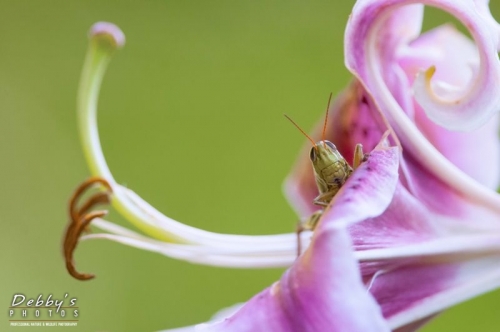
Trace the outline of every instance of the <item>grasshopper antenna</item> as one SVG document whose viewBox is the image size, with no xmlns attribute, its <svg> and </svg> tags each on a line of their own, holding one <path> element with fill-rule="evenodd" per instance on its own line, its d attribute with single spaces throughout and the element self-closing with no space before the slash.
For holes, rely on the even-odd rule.
<svg viewBox="0 0 500 332">
<path fill-rule="evenodd" d="M 331 100 L 332 96 L 332 93 L 330 93 L 328 103 L 327 105 L 325 118 L 323 130 L 322 135 L 322 139 L 323 143 L 325 146 L 326 147 L 325 139 L 326 133 L 327 124 L 328 120 L 328 116 L 330 105 Z"/>
<path fill-rule="evenodd" d="M 285 117 L 301 132 L 313 145 L 313 146 L 316 150 L 318 149 L 314 141 L 310 136 L 306 134 L 306 132 L 299 127 L 288 115 L 284 114 Z"/>
</svg>

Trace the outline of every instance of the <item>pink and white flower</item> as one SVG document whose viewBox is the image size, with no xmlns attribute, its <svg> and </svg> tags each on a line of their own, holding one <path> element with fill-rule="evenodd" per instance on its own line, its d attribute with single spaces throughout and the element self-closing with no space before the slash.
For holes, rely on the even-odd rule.
<svg viewBox="0 0 500 332">
<path fill-rule="evenodd" d="M 497 54 L 500 43 L 500 28 L 489 12 L 487 0 L 460 0 L 448 1 L 358 0 L 349 19 L 345 36 L 346 65 L 356 78 L 329 110 L 331 123 L 326 135 L 349 161 L 356 143 L 361 143 L 372 152 L 368 160 L 359 167 L 335 197 L 313 233 L 303 233 L 302 240 L 307 249 L 295 260 L 295 235 L 250 236 L 213 233 L 191 227 L 166 217 L 130 190 L 119 185 L 114 179 L 104 159 L 96 126 L 96 106 L 99 87 L 106 65 L 114 51 L 124 40 L 118 28 L 112 25 L 98 25 L 91 34 L 91 45 L 82 77 L 78 106 L 81 135 L 87 159 L 93 174 L 104 178 L 113 189 L 112 202 L 116 209 L 151 238 L 97 218 L 92 224 L 109 233 L 86 235 L 82 239 L 103 238 L 196 263 L 230 267 L 267 267 L 290 266 L 280 280 L 225 317 L 179 331 L 413 331 L 442 310 L 500 286 L 500 196 L 495 192 L 500 180 L 500 152 L 497 111 L 500 104 L 500 65 Z M 299 215 L 305 218 L 317 209 L 311 203 L 317 192 L 305 148 L 286 183 L 287 195 Z M 439 7 L 453 14 L 469 29 L 475 44 L 448 24 L 422 34 L 423 4 Z M 392 132 L 389 148 L 380 137 L 389 128 Z"/>
</svg>

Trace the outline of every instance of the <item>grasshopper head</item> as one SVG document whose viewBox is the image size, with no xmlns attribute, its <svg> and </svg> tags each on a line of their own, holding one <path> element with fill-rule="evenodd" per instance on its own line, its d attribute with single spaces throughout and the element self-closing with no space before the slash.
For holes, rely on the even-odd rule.
<svg viewBox="0 0 500 332">
<path fill-rule="evenodd" d="M 338 162 L 345 162 L 344 158 L 337 149 L 335 145 L 331 142 L 327 140 L 323 140 L 316 143 L 311 149 L 310 154 L 310 158 L 314 168 L 318 173 L 324 169 Z"/>
</svg>

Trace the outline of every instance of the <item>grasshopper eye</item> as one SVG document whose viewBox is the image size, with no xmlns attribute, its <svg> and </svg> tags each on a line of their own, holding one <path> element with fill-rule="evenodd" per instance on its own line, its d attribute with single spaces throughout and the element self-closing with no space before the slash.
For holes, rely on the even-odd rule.
<svg viewBox="0 0 500 332">
<path fill-rule="evenodd" d="M 335 145 L 331 142 L 327 140 L 325 140 L 325 144 L 333 151 L 336 151 L 337 150 Z"/>
<path fill-rule="evenodd" d="M 312 147 L 314 148 L 311 148 L 310 153 L 310 160 L 314 162 L 316 159 L 316 147 Z"/>
</svg>

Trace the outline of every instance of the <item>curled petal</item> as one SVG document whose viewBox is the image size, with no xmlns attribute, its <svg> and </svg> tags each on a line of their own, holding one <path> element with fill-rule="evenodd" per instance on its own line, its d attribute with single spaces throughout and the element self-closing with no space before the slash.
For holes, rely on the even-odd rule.
<svg viewBox="0 0 500 332">
<path fill-rule="evenodd" d="M 405 40 L 396 36 L 406 31 L 404 23 L 397 30 L 393 24 L 388 24 L 393 18 L 394 11 L 412 2 L 404 0 L 383 1 L 377 0 L 361 0 L 356 3 L 349 21 L 345 36 L 346 65 L 360 80 L 394 129 L 406 151 L 410 152 L 428 169 L 462 195 L 476 201 L 494 211 L 500 212 L 500 199 L 495 193 L 467 176 L 440 153 L 425 137 L 412 120 L 413 114 L 402 111 L 408 98 L 400 99 L 396 91 L 409 83 L 398 63 L 398 56 L 405 53 L 406 44 L 399 44 L 397 52 L 387 51 L 385 37 L 394 36 L 388 40 Z M 462 95 L 451 104 L 439 110 L 435 110 L 438 104 L 422 105 L 425 110 L 447 128 L 476 128 L 492 117 L 499 103 L 500 94 L 493 95 L 492 90 L 500 84 L 500 68 L 496 51 L 498 43 L 497 26 L 493 26 L 492 20 L 485 19 L 485 3 L 468 0 L 458 1 L 425 1 L 426 4 L 441 8 L 457 16 L 470 31 L 478 47 L 479 67 L 475 68 L 466 89 L 467 93 Z M 441 91 L 447 90 L 446 84 L 440 84 Z M 436 73 L 440 72 L 439 63 L 436 67 Z"/>
<path fill-rule="evenodd" d="M 429 119 L 419 105 L 415 105 L 413 118 L 416 125 L 429 141 L 449 160 L 468 175 L 488 188 L 494 189 L 498 187 L 500 179 L 500 140 L 498 139 L 499 125 L 498 115 L 481 128 L 467 132 L 451 131 L 438 125 Z M 428 68 L 433 65 L 437 65 L 439 71 L 434 75 L 437 80 L 448 87 L 465 87 L 473 76 L 473 65 L 477 66 L 479 60 L 477 49 L 471 40 L 449 25 L 444 25 L 425 33 L 411 43 L 407 49 L 399 54 L 398 63 L 406 74 L 408 81 L 411 82 L 420 68 Z M 459 53 L 459 58 L 455 55 Z"/>
<path fill-rule="evenodd" d="M 474 1 L 468 0 L 446 1 L 425 1 L 426 4 L 435 6 L 449 12 L 455 16 L 467 27 L 474 38 L 478 47 L 479 61 L 480 65 L 474 69 L 475 75 L 460 97 L 450 99 L 445 96 L 437 96 L 431 85 L 432 69 L 425 68 L 417 78 L 415 82 L 415 97 L 431 119 L 437 123 L 450 129 L 470 130 L 478 127 L 490 119 L 492 115 L 498 111 L 498 104 L 500 97 L 494 90 L 500 82 L 500 65 L 498 61 L 497 50 L 499 37 L 497 24 L 493 24 L 492 20 L 484 19 L 485 5 L 478 7 Z M 381 50 L 388 43 L 382 40 L 388 35 L 398 36 L 401 30 L 405 33 L 405 25 L 400 26 L 398 31 L 393 25 L 386 23 L 392 21 L 391 11 L 413 2 L 406 0 L 395 1 L 363 0 L 356 3 L 351 16 L 346 33 L 346 63 L 348 68 L 364 80 L 369 75 L 380 75 L 380 70 L 385 65 L 376 62 L 376 58 L 386 60 L 382 54 L 386 54 L 386 50 Z"/>
</svg>

